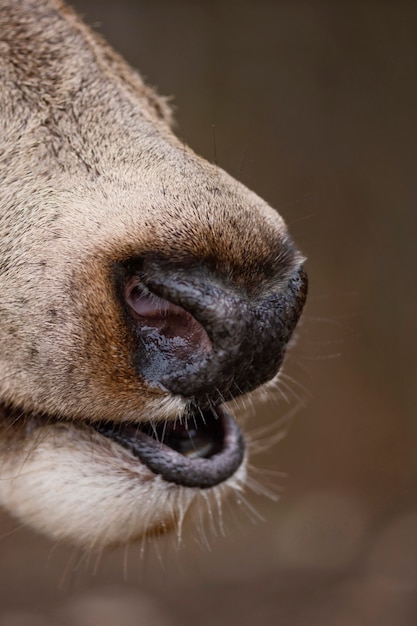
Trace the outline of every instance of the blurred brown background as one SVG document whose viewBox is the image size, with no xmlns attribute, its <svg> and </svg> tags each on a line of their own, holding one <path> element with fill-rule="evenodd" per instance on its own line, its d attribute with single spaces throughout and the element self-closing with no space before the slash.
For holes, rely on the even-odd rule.
<svg viewBox="0 0 417 626">
<path fill-rule="evenodd" d="M 99 560 L 50 543 L 1 516 L 0 626 L 135 626 L 257 624 L 292 626 L 410 626 L 417 624 L 417 535 L 416 308 L 417 4 L 397 2 L 254 1 L 244 0 L 78 0 L 72 4 L 163 94 L 174 95 L 179 135 L 197 151 L 252 187 L 284 215 L 298 244 L 309 258 L 310 297 L 296 345 L 288 359 L 280 395 L 261 405 L 249 424 L 253 431 L 264 425 L 277 434 L 279 420 L 293 414 L 286 439 L 253 461 L 266 472 L 256 477 L 284 493 L 279 503 L 248 493 L 248 502 L 265 521 L 253 524 L 247 507 L 225 513 L 226 536 L 210 540 L 210 551 L 190 538 L 179 552 L 172 548 L 173 539 L 165 539 L 142 558 L 139 546 L 103 555 Z"/>
</svg>

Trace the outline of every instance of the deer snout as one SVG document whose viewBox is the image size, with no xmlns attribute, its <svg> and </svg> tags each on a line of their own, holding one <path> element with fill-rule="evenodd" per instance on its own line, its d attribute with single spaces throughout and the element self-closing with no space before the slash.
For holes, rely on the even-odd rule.
<svg viewBox="0 0 417 626">
<path fill-rule="evenodd" d="M 201 263 L 185 263 L 181 266 L 171 264 L 164 259 L 147 258 L 126 263 L 122 272 L 122 287 L 119 291 L 132 341 L 133 359 L 138 375 L 149 384 L 197 401 L 200 406 L 222 402 L 247 392 L 270 380 L 278 371 L 283 359 L 286 347 L 302 311 L 307 291 L 307 278 L 303 267 L 298 267 L 284 284 L 277 277 L 276 284 L 249 290 L 237 285 L 230 277 L 220 276 Z"/>
</svg>

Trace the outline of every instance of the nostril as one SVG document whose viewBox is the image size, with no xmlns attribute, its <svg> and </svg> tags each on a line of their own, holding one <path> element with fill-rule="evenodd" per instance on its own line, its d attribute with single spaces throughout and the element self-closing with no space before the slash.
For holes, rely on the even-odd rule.
<svg viewBox="0 0 417 626">
<path fill-rule="evenodd" d="M 156 295 L 149 292 L 144 292 L 137 284 L 127 288 L 126 299 L 132 311 L 141 317 L 154 319 L 163 318 L 170 316 L 175 316 L 179 317 L 188 315 L 184 309 Z"/>
<path fill-rule="evenodd" d="M 208 352 L 211 348 L 211 342 L 203 326 L 188 312 L 184 308 L 169 301 L 151 292 L 135 281 L 130 281 L 126 286 L 125 297 L 130 313 L 142 334 L 142 338 L 157 344 L 159 348 L 163 347 L 166 352 L 172 352 L 176 357 L 180 356 L 186 360 L 193 354 L 196 349 Z"/>
<path fill-rule="evenodd" d="M 244 291 L 227 277 L 214 272 L 201 264 L 172 265 L 168 260 L 150 257 L 121 266 L 118 293 L 124 303 L 125 317 L 130 333 L 133 363 L 140 376 L 150 383 L 186 397 L 198 398 L 202 402 L 207 402 L 207 398 L 214 398 L 215 402 L 252 390 L 273 377 L 281 365 L 289 339 L 303 308 L 307 290 L 306 274 L 302 268 L 296 268 L 285 285 L 277 281 L 275 289 L 260 289 L 254 293 Z"/>
</svg>

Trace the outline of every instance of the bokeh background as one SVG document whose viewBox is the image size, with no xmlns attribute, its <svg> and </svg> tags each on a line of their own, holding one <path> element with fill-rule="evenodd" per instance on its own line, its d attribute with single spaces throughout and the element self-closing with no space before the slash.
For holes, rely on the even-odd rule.
<svg viewBox="0 0 417 626">
<path fill-rule="evenodd" d="M 0 519 L 0 626 L 136 626 L 256 624 L 296 626 L 414 626 L 417 622 L 417 492 L 416 352 L 417 48 L 417 3 L 379 1 L 155 0 L 73 0 L 73 6 L 165 95 L 174 95 L 178 134 L 194 148 L 254 189 L 284 215 L 297 242 L 309 259 L 310 295 L 296 345 L 288 357 L 280 391 L 253 411 L 248 427 L 261 442 L 278 440 L 282 428 L 288 432 L 283 440 L 254 458 L 258 480 L 282 495 L 279 502 L 248 492 L 246 507 L 226 509 L 224 535 L 209 539 L 209 549 L 190 534 L 180 551 L 169 537 L 142 553 L 139 546 L 104 554 L 99 558 L 49 543 L 4 515 Z"/>
</svg>

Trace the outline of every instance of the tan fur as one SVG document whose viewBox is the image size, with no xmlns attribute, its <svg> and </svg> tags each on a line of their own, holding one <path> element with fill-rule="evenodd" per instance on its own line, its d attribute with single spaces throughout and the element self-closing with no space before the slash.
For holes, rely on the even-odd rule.
<svg viewBox="0 0 417 626">
<path fill-rule="evenodd" d="M 169 251 L 173 261 L 187 257 L 212 258 L 239 283 L 255 287 L 264 258 L 270 254 L 271 242 L 288 238 L 282 218 L 258 197 L 221 170 L 198 157 L 172 134 L 167 104 L 144 84 L 139 76 L 59 0 L 0 0 L 0 399 L 4 407 L 0 473 L 0 503 L 16 515 L 49 535 L 91 546 L 100 546 L 128 541 L 180 517 L 198 495 L 198 490 L 184 489 L 154 476 L 125 450 L 83 428 L 83 420 L 129 420 L 174 419 L 184 412 L 186 401 L 141 382 L 132 367 L 127 337 L 108 277 L 114 262 L 149 251 Z M 211 490 L 220 493 L 244 488 L 245 464 L 226 484 Z M 53 423 L 35 428 L 28 417 L 35 412 L 53 416 Z M 295 253 L 290 265 L 294 269 L 301 260 Z M 65 425 L 54 421 L 65 416 Z"/>
</svg>

